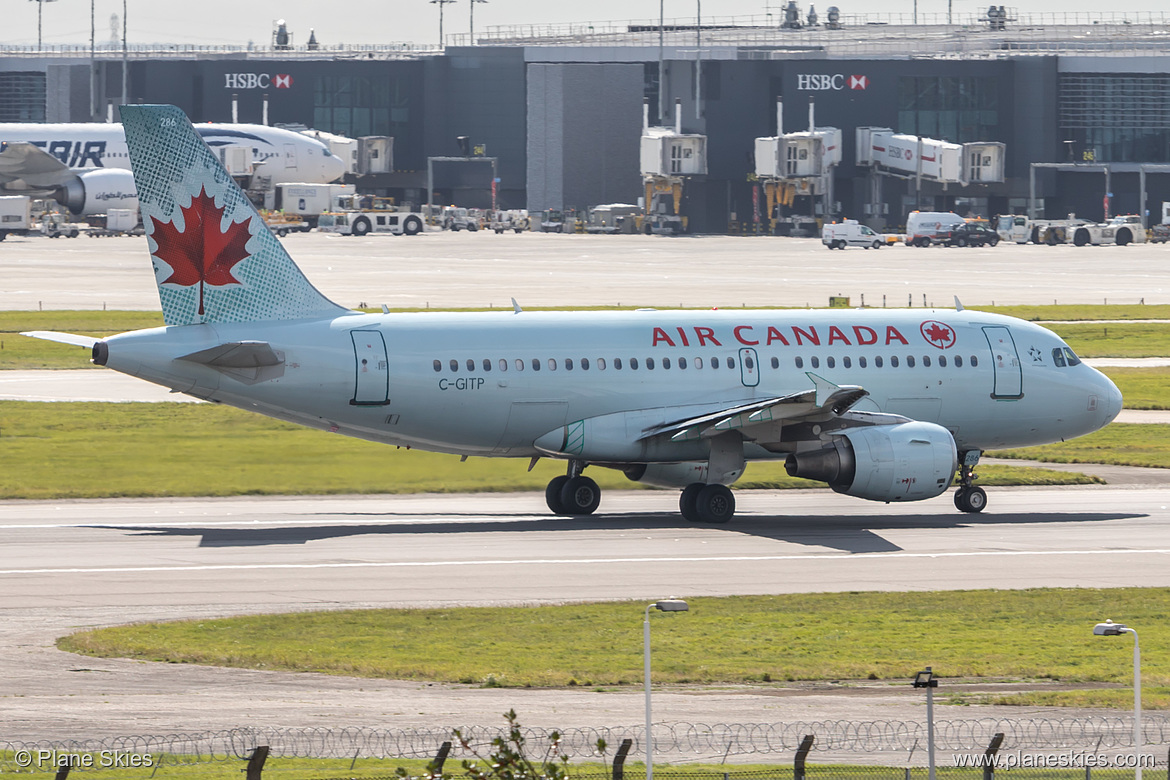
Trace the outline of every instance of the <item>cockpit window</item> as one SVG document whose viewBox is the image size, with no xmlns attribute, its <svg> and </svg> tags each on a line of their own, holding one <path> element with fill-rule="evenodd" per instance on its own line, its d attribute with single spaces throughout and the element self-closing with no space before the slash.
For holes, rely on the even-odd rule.
<svg viewBox="0 0 1170 780">
<path fill-rule="evenodd" d="M 1057 367 L 1066 367 L 1066 362 L 1062 348 L 1054 348 L 1052 351 L 1053 364 Z"/>
<path fill-rule="evenodd" d="M 1062 348 L 1068 364 L 1070 366 L 1080 365 L 1081 361 L 1070 348 L 1066 347 Z"/>
<path fill-rule="evenodd" d="M 1053 364 L 1057 367 L 1075 366 L 1082 362 L 1068 346 L 1055 348 L 1052 350 Z"/>
</svg>

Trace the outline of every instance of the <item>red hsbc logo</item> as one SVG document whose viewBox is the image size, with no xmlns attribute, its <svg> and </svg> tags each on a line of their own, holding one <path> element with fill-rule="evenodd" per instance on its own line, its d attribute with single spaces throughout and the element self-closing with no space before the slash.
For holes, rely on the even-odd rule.
<svg viewBox="0 0 1170 780">
<path fill-rule="evenodd" d="M 849 78 L 849 88 L 855 90 L 865 90 L 868 85 L 868 78 L 864 75 L 851 75 Z"/>
<path fill-rule="evenodd" d="M 273 85 L 279 89 L 284 88 L 286 89 L 291 87 L 293 82 L 291 75 L 285 74 L 277 74 L 273 79 Z"/>
</svg>

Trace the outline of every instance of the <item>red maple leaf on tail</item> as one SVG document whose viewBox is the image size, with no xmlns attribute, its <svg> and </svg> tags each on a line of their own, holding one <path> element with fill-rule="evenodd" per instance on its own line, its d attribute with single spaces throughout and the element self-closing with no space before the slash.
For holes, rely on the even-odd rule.
<svg viewBox="0 0 1170 780">
<path fill-rule="evenodd" d="M 185 286 L 200 285 L 198 314 L 204 315 L 204 285 L 222 286 L 242 283 L 231 274 L 233 266 L 250 256 L 244 246 L 251 237 L 247 227 L 247 221 L 229 224 L 226 233 L 219 230 L 225 208 L 215 206 L 214 198 L 207 195 L 204 188 L 192 200 L 190 206 L 181 208 L 185 224 L 183 232 L 177 229 L 174 222 L 162 222 L 151 218 L 154 228 L 152 236 L 159 248 L 153 254 L 171 267 L 171 275 L 161 283 Z"/>
</svg>

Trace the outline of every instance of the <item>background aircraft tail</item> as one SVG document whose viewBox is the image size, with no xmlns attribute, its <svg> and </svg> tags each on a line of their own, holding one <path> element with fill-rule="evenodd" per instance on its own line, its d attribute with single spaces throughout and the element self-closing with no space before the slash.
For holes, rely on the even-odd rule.
<svg viewBox="0 0 1170 780">
<path fill-rule="evenodd" d="M 336 315 L 347 311 L 322 295 L 306 278 L 180 109 L 167 105 L 127 105 L 121 111 L 144 224 L 148 237 L 166 325 L 312 318 Z"/>
</svg>

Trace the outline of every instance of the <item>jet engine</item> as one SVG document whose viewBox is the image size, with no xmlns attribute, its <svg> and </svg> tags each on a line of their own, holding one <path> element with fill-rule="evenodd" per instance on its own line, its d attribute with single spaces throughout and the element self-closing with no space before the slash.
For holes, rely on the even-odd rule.
<svg viewBox="0 0 1170 780">
<path fill-rule="evenodd" d="M 855 428 L 843 432 L 822 449 L 791 454 L 784 465 L 789 475 L 828 483 L 834 491 L 856 497 L 884 502 L 921 500 L 938 496 L 950 486 L 958 464 L 956 444 L 950 432 L 937 424 L 922 422 L 909 422 L 893 425 Z"/>
<path fill-rule="evenodd" d="M 106 213 L 110 209 L 139 209 L 139 203 L 133 175 L 130 170 L 111 168 L 104 168 L 81 172 L 54 194 L 54 198 L 77 216 L 87 216 Z"/>
<path fill-rule="evenodd" d="M 657 487 L 670 488 L 681 488 L 694 483 L 707 483 L 709 478 L 709 465 L 707 461 L 697 461 L 693 462 L 637 464 L 626 467 L 622 472 L 632 481 Z M 744 472 L 740 471 L 734 473 L 731 481 L 724 484 L 732 484 Z"/>
</svg>

